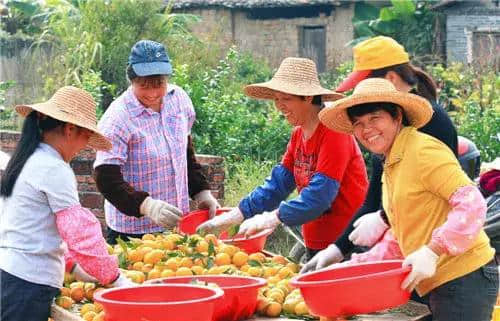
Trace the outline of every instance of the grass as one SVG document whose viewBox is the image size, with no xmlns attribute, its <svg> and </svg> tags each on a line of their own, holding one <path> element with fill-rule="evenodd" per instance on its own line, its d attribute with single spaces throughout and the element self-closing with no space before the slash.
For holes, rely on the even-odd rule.
<svg viewBox="0 0 500 321">
<path fill-rule="evenodd" d="M 255 188 L 263 183 L 266 177 L 270 175 L 272 168 L 278 163 L 269 161 L 256 161 L 249 159 L 245 159 L 236 163 L 228 164 L 228 177 L 225 184 L 225 200 L 224 205 L 228 207 L 233 207 L 238 205 L 239 201 Z M 280 225 L 268 238 L 265 249 L 274 253 L 287 256 L 295 241 L 291 236 L 290 237 Z M 293 197 L 295 193 L 290 196 Z"/>
</svg>

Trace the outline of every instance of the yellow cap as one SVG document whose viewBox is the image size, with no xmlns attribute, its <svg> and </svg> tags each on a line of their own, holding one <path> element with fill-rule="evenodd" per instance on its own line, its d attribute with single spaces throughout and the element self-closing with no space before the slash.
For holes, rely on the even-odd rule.
<svg viewBox="0 0 500 321">
<path fill-rule="evenodd" d="M 354 64 L 353 71 L 368 70 L 373 70 L 409 62 L 409 56 L 402 45 L 390 37 L 378 36 L 364 41 L 358 44 L 353 48 Z"/>
</svg>

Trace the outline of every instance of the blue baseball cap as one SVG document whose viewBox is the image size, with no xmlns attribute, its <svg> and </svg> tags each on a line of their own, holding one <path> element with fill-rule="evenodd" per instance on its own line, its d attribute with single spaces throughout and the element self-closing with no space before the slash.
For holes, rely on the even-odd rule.
<svg viewBox="0 0 500 321">
<path fill-rule="evenodd" d="M 131 52 L 128 59 L 128 63 L 138 76 L 163 75 L 172 75 L 172 66 L 165 47 L 160 43 L 150 40 L 141 40 L 132 47 Z"/>
</svg>

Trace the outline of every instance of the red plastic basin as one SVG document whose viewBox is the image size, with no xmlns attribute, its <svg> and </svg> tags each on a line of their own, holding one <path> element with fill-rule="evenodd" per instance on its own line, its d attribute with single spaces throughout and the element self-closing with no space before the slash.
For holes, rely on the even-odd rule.
<svg viewBox="0 0 500 321">
<path fill-rule="evenodd" d="M 145 285 L 133 287 L 113 288 L 97 292 L 94 296 L 94 300 L 103 305 L 106 321 L 195 321 L 212 321 L 214 310 L 216 303 L 220 302 L 224 293 L 221 289 L 185 284 L 159 284 L 157 285 Z"/>
<path fill-rule="evenodd" d="M 227 234 L 227 232 L 222 232 L 218 238 L 225 243 L 234 245 L 242 249 L 248 253 L 255 253 L 263 250 L 268 236 L 274 231 L 272 229 L 268 229 L 262 231 L 247 238 L 240 237 L 238 238 L 230 238 Z M 201 224 L 209 219 L 209 214 L 208 210 L 198 210 L 191 212 L 182 218 L 179 223 L 179 227 L 180 231 L 186 234 L 192 234 L 196 233 L 196 228 Z M 229 208 L 217 209 L 216 215 L 219 215 L 230 210 Z"/>
<path fill-rule="evenodd" d="M 203 276 L 189 276 L 171 277 L 147 281 L 147 283 L 182 284 L 189 283 L 194 280 L 208 282 L 217 284 L 224 292 L 223 299 L 216 304 L 215 310 L 212 321 L 234 321 L 246 319 L 253 315 L 256 309 L 257 303 L 258 289 L 266 284 L 266 280 L 261 278 L 248 277 L 244 276 L 220 275 L 207 275 Z"/>
<path fill-rule="evenodd" d="M 343 266 L 335 268 L 307 273 L 293 278 L 290 282 L 293 286 L 300 288 L 301 293 L 309 309 L 313 314 L 324 317 L 338 317 L 373 312 L 405 304 L 409 299 L 411 293 L 401 289 L 401 284 L 410 271 L 410 267 L 402 268 L 402 261 L 382 261 Z"/>
</svg>

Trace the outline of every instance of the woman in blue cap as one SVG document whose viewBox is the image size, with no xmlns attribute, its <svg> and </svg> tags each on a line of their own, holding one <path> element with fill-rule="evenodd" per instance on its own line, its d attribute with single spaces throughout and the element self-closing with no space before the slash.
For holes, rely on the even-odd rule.
<svg viewBox="0 0 500 321">
<path fill-rule="evenodd" d="M 190 98 L 182 88 L 168 83 L 168 78 L 172 73 L 172 66 L 165 47 L 160 43 L 149 40 L 141 40 L 134 45 L 129 56 L 126 72 L 131 84 L 107 109 L 98 125 L 100 130 L 112 142 L 112 150 L 98 152 L 94 166 L 97 186 L 105 198 L 105 215 L 108 228 L 108 242 L 114 244 L 119 236 L 125 237 L 129 236 L 140 237 L 146 233 L 160 232 L 176 225 L 181 215 L 189 211 L 189 196 L 193 197 L 198 203 L 200 208 L 208 208 L 212 217 L 220 206 L 211 193 L 206 179 L 201 171 L 201 166 L 196 160 L 190 134 L 195 118 L 195 112 Z"/>
</svg>

